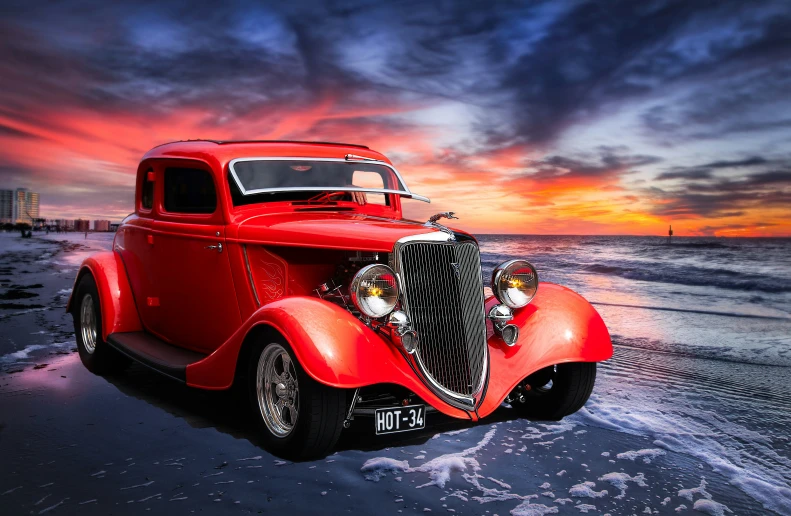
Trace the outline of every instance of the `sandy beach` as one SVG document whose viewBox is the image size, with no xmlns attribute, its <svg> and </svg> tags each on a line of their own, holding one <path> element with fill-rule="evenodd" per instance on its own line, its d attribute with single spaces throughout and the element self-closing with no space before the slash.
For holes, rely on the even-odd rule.
<svg viewBox="0 0 791 516">
<path fill-rule="evenodd" d="M 262 449 L 233 392 L 204 392 L 186 388 L 137 365 L 117 377 L 97 377 L 85 370 L 77 356 L 71 322 L 64 309 L 79 262 L 87 253 L 110 248 L 110 235 L 51 235 L 22 241 L 16 234 L 0 234 L 0 504 L 3 514 L 181 514 L 338 513 L 385 514 L 440 513 L 531 516 L 549 514 L 791 514 L 791 443 L 786 432 L 791 422 L 791 368 L 664 349 L 649 349 L 616 337 L 615 358 L 601 366 L 593 397 L 583 411 L 556 424 L 518 420 L 505 404 L 493 417 L 475 426 L 433 416 L 425 432 L 376 438 L 370 421 L 359 419 L 343 436 L 337 452 L 321 460 L 296 463 L 281 460 Z M 790 325 L 781 316 L 757 320 L 782 338 Z"/>
</svg>

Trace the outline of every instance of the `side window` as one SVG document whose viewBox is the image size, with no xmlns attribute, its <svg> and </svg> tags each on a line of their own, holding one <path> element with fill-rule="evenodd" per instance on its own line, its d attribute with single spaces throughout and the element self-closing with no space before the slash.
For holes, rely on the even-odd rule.
<svg viewBox="0 0 791 516">
<path fill-rule="evenodd" d="M 144 175 L 141 193 L 141 207 L 146 210 L 150 210 L 153 206 L 154 188 L 154 181 L 149 180 L 149 175 L 153 174 L 153 170 L 148 170 Z"/>
<path fill-rule="evenodd" d="M 352 184 L 357 187 L 376 189 L 385 189 L 384 179 L 381 174 L 377 172 L 357 170 L 353 172 L 352 180 Z M 374 193 L 365 193 L 367 204 L 388 205 L 389 199 L 389 195 Z"/>
<path fill-rule="evenodd" d="M 167 212 L 178 213 L 209 214 L 215 211 L 217 204 L 217 198 L 214 183 L 211 175 L 207 170 L 186 168 L 167 168 L 164 174 L 164 207 Z"/>
</svg>

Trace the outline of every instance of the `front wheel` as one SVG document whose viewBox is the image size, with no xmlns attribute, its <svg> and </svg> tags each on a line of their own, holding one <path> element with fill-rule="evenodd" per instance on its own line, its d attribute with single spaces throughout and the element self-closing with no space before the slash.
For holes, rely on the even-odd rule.
<svg viewBox="0 0 791 516">
<path fill-rule="evenodd" d="M 282 337 L 278 336 L 265 345 L 259 346 L 252 354 L 249 366 L 248 385 L 252 411 L 268 447 L 273 453 L 287 458 L 300 459 L 324 456 L 334 447 L 341 433 L 346 407 L 346 391 L 326 386 L 312 379 L 297 362 L 291 349 Z"/>
<path fill-rule="evenodd" d="M 574 413 L 584 406 L 592 392 L 596 376 L 596 362 L 577 362 L 554 365 L 540 370 L 527 377 L 523 383 L 518 398 L 512 402 L 512 406 L 517 410 L 520 416 L 532 419 L 557 421 L 566 416 Z"/>
</svg>

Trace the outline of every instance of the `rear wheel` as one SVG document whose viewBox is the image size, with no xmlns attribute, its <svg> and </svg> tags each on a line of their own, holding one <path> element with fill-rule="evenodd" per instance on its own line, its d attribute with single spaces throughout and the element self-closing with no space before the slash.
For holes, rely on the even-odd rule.
<svg viewBox="0 0 791 516">
<path fill-rule="evenodd" d="M 340 435 L 345 414 L 346 394 L 344 390 L 328 387 L 312 379 L 298 363 L 290 347 L 281 336 L 269 337 L 269 343 L 259 346 L 252 351 L 247 380 L 251 407 L 268 448 L 277 455 L 294 459 L 302 459 L 323 456 L 332 450 Z"/>
<path fill-rule="evenodd" d="M 78 352 L 83 363 L 88 370 L 99 375 L 110 374 L 121 371 L 127 367 L 131 361 L 112 348 L 102 338 L 102 329 L 101 306 L 95 281 L 91 274 L 85 274 L 80 280 L 74 293 L 72 313 Z"/>
<path fill-rule="evenodd" d="M 596 376 L 596 362 L 580 362 L 559 364 L 542 369 L 527 377 L 522 384 L 523 389 L 519 392 L 518 399 L 513 401 L 512 406 L 519 412 L 520 416 L 533 419 L 557 421 L 566 416 L 574 413 L 584 406 L 592 392 Z"/>
</svg>

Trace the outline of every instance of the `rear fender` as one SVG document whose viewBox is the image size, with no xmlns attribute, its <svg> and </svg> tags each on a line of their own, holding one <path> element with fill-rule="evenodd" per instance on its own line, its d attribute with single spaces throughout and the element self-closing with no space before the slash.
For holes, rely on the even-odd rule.
<svg viewBox="0 0 791 516">
<path fill-rule="evenodd" d="M 490 355 L 490 379 L 487 395 L 479 411 L 481 417 L 493 412 L 518 383 L 534 372 L 551 365 L 572 362 L 597 362 L 611 358 L 613 349 L 609 333 L 601 317 L 590 303 L 570 289 L 551 283 L 541 283 L 535 298 L 529 305 L 516 311 L 512 323 L 517 325 L 520 330 L 518 341 L 513 347 L 509 347 L 490 329 L 489 347 Z M 494 297 L 487 299 L 486 306 L 487 311 L 498 302 Z"/>
<path fill-rule="evenodd" d="M 307 374 L 317 381 L 332 387 L 350 389 L 376 384 L 389 383 L 404 386 L 447 415 L 466 419 L 471 417 L 465 412 L 450 406 L 438 399 L 417 377 L 410 365 L 393 344 L 383 338 L 346 310 L 332 303 L 313 297 L 294 296 L 277 300 L 258 309 L 229 340 L 204 360 L 187 366 L 187 385 L 206 389 L 223 389 L 231 387 L 242 345 L 250 332 L 262 325 L 276 330 L 284 336 Z"/>
<path fill-rule="evenodd" d="M 92 274 L 99 294 L 102 318 L 102 338 L 106 339 L 109 334 L 119 332 L 141 331 L 142 327 L 122 259 L 117 253 L 110 251 L 97 253 L 84 260 L 77 275 L 70 297 L 67 303 L 66 310 L 71 312 L 75 291 L 79 282 L 85 274 Z"/>
</svg>

